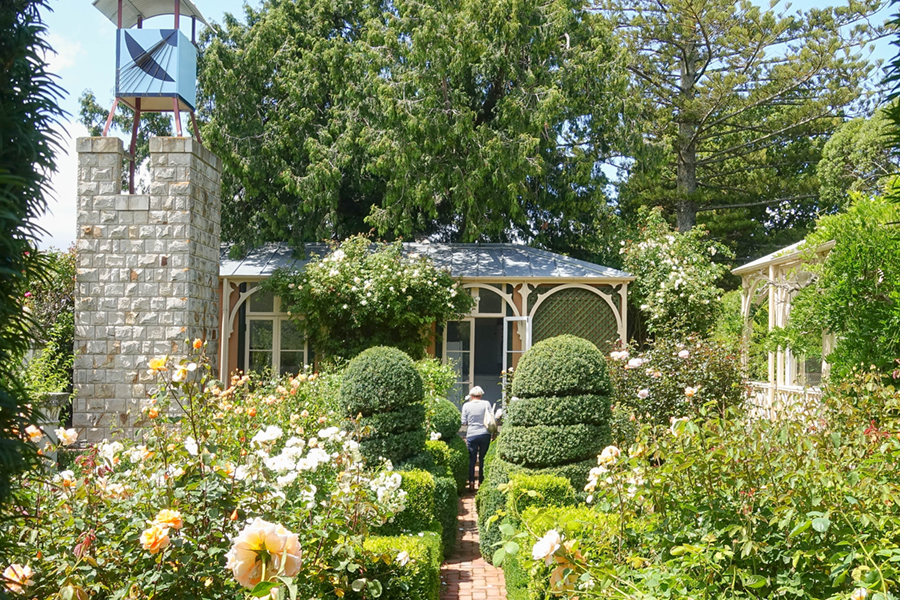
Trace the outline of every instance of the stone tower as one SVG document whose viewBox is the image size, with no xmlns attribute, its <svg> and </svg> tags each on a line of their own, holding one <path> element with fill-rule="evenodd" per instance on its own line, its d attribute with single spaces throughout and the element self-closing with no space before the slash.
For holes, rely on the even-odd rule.
<svg viewBox="0 0 900 600">
<path fill-rule="evenodd" d="M 162 355 L 179 356 L 185 352 L 184 340 L 199 338 L 210 341 L 210 359 L 216 360 L 220 231 L 220 160 L 192 138 L 150 138 L 150 185 L 148 194 L 122 194 L 122 170 L 126 157 L 121 139 L 110 137 L 78 138 L 78 217 L 75 322 L 74 408 L 73 423 L 82 441 L 93 442 L 119 435 L 129 435 L 141 418 L 140 403 L 155 386 L 155 378 L 147 372 L 149 358 Z"/>
</svg>

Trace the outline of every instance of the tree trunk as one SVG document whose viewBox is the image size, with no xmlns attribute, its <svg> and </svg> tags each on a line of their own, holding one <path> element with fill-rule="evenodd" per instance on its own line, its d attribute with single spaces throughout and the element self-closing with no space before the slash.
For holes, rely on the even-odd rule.
<svg viewBox="0 0 900 600">
<path fill-rule="evenodd" d="M 678 232 L 687 232 L 696 225 L 697 206 L 694 197 L 697 188 L 696 173 L 697 150 L 695 137 L 697 130 L 697 123 L 693 103 L 696 82 L 698 77 L 697 70 L 698 54 L 692 43 L 685 48 L 681 67 L 681 77 L 679 111 L 675 118 L 678 123 L 678 136 L 675 142 L 675 151 L 677 163 L 676 186 L 677 199 L 676 206 L 676 224 Z"/>
</svg>

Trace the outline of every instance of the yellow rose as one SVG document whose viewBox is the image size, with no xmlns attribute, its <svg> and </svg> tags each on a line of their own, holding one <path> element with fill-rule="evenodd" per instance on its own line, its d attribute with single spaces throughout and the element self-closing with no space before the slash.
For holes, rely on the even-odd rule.
<svg viewBox="0 0 900 600">
<path fill-rule="evenodd" d="M 143 549 L 148 550 L 151 554 L 155 554 L 169 545 L 170 539 L 168 534 L 169 528 L 164 525 L 159 524 L 155 524 L 143 531 L 140 537 L 140 541 Z"/>
<path fill-rule="evenodd" d="M 168 357 L 164 356 L 162 357 L 158 357 L 151 359 L 148 364 L 149 370 L 153 372 L 162 371 L 167 371 L 166 363 Z"/>
<path fill-rule="evenodd" d="M 193 348 L 195 349 L 199 349 L 203 346 L 203 342 L 201 338 L 196 338 L 193 342 Z"/>
<path fill-rule="evenodd" d="M 161 525 L 173 528 L 177 530 L 183 528 L 183 520 L 180 512 L 167 509 L 162 509 L 156 516 L 152 523 L 155 525 Z"/>
<path fill-rule="evenodd" d="M 3 579 L 6 581 L 5 586 L 11 593 L 24 593 L 24 587 L 32 586 L 35 582 L 31 579 L 34 573 L 28 565 L 12 564 L 3 571 Z"/>
<path fill-rule="evenodd" d="M 233 546 L 226 555 L 227 561 L 226 568 L 230 569 L 239 583 L 246 588 L 252 588 L 263 580 L 264 573 L 267 581 L 279 575 L 293 577 L 300 571 L 301 551 L 297 535 L 289 531 L 279 524 L 275 524 L 256 518 L 253 522 L 246 526 L 234 540 Z M 268 561 L 264 566 L 260 557 L 267 557 Z"/>
</svg>

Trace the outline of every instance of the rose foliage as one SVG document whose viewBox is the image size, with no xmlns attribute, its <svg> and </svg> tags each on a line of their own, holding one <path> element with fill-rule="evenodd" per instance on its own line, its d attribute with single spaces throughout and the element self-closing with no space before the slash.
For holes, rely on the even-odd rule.
<svg viewBox="0 0 900 600">
<path fill-rule="evenodd" d="M 615 391 L 614 407 L 616 413 L 624 414 L 634 421 L 648 420 L 657 424 L 668 424 L 672 417 L 695 417 L 703 406 L 713 403 L 722 412 L 725 408 L 739 404 L 744 399 L 744 384 L 737 352 L 718 343 L 697 337 L 687 337 L 680 341 L 669 339 L 658 339 L 640 352 L 627 348 L 609 353 L 610 372 Z"/>
<path fill-rule="evenodd" d="M 276 270 L 264 286 L 282 298 L 282 308 L 297 319 L 297 323 L 306 333 L 311 345 L 323 359 L 351 358 L 369 347 L 382 345 L 399 348 L 414 358 L 422 358 L 433 333 L 432 325 L 459 319 L 470 313 L 474 300 L 448 272 L 435 268 L 429 257 L 405 252 L 401 243 L 373 243 L 364 236 L 354 236 L 337 245 L 324 257 L 313 256 L 302 271 L 287 269 Z"/>
<path fill-rule="evenodd" d="M 678 419 L 669 425 L 644 424 L 630 449 L 607 448 L 599 457 L 587 487 L 589 504 L 578 508 L 529 508 L 522 517 L 520 532 L 506 531 L 506 537 L 532 552 L 518 552 L 514 561 L 520 586 L 528 589 L 530 597 L 631 598 L 711 599 L 716 598 L 767 598 L 883 600 L 897 598 L 900 578 L 900 475 L 900 393 L 875 370 L 855 371 L 847 380 L 826 390 L 822 400 L 770 422 L 734 407 L 723 413 L 701 410 L 696 419 Z M 510 589 L 510 597 L 520 597 L 521 590 Z"/>
<path fill-rule="evenodd" d="M 384 524 L 405 508 L 401 477 L 387 465 L 365 470 L 358 448 L 359 431 L 339 429 L 343 420 L 332 408 L 336 375 L 303 374 L 274 381 L 234 376 L 227 387 L 213 380 L 202 342 L 196 340 L 183 360 L 160 357 L 150 361 L 150 370 L 158 375 L 158 392 L 142 405 L 142 416 L 133 440 L 125 436 L 87 448 L 68 470 L 57 472 L 47 460 L 45 475 L 26 479 L 16 493 L 20 517 L 3 533 L 11 542 L 0 557 L 0 566 L 20 575 L 27 566 L 28 583 L 17 584 L 29 598 L 235 598 L 243 587 L 255 596 L 290 597 L 378 597 L 383 584 L 367 575 L 367 565 L 385 564 L 377 571 L 387 578 L 397 564 L 392 553 L 373 554 L 362 547 L 369 528 Z M 46 455 L 54 449 L 36 428 L 25 433 Z M 62 445 L 75 444 L 76 431 L 56 431 Z"/>
</svg>

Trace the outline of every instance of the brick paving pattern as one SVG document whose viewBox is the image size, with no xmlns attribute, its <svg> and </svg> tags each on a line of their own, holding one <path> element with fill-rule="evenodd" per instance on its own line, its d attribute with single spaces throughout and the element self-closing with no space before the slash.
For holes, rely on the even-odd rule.
<svg viewBox="0 0 900 600">
<path fill-rule="evenodd" d="M 457 543 L 454 555 L 444 562 L 441 572 L 442 587 L 441 600 L 498 600 L 507 598 L 503 571 L 487 563 L 480 555 L 474 493 L 467 492 L 460 498 Z"/>
</svg>

